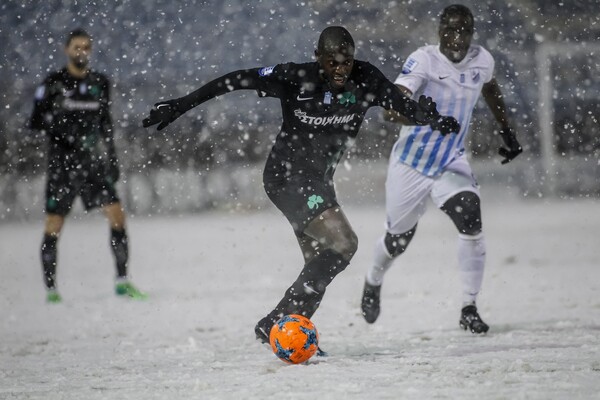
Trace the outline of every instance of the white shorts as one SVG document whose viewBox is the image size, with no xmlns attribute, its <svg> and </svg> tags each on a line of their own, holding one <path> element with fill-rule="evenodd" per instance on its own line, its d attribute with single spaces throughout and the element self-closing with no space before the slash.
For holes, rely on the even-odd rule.
<svg viewBox="0 0 600 400">
<path fill-rule="evenodd" d="M 479 196 L 479 186 L 465 157 L 458 158 L 449 164 L 440 175 L 433 177 L 426 176 L 408 166 L 393 159 L 389 162 L 386 184 L 386 212 L 387 216 L 386 225 L 387 231 L 392 234 L 402 234 L 413 228 L 425 212 L 427 204 L 427 195 L 431 196 L 433 202 L 439 209 L 449 199 L 458 193 L 466 191 L 473 192 Z"/>
</svg>

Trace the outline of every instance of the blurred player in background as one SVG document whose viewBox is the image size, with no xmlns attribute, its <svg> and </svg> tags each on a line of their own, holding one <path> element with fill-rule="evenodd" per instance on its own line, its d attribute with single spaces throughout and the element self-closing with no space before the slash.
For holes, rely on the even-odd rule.
<svg viewBox="0 0 600 400">
<path fill-rule="evenodd" d="M 89 34 L 80 28 L 69 33 L 65 45 L 67 64 L 63 69 L 50 74 L 36 90 L 34 107 L 30 122 L 31 128 L 41 131 L 48 137 L 48 160 L 45 209 L 46 219 L 41 255 L 48 302 L 55 303 L 62 301 L 56 283 L 57 255 L 57 244 L 65 218 L 69 213 L 77 196 L 81 197 L 86 211 L 100 206 L 108 219 L 110 226 L 110 242 L 115 258 L 117 270 L 115 288 L 116 294 L 141 299 L 146 296 L 133 286 L 128 278 L 128 240 L 125 224 L 125 216 L 115 186 L 119 176 L 119 168 L 114 145 L 113 128 L 110 113 L 109 80 L 103 75 L 90 69 L 88 65 L 92 47 L 92 40 Z"/>
<path fill-rule="evenodd" d="M 431 98 L 422 96 L 417 103 L 404 95 L 376 68 L 367 62 L 354 59 L 355 46 L 353 38 L 345 28 L 333 25 L 321 33 L 315 53 L 316 62 L 279 64 L 274 66 L 236 71 L 217 78 L 184 97 L 157 103 L 143 122 L 144 126 L 158 125 L 160 131 L 185 112 L 217 96 L 236 90 L 248 89 L 257 91 L 259 95 L 279 98 L 282 110 L 283 122 L 267 161 L 263 176 L 264 187 L 269 198 L 288 219 L 296 235 L 305 263 L 297 279 L 287 290 L 277 306 L 255 325 L 257 339 L 267 343 L 272 326 L 285 314 L 301 314 L 311 319 L 323 298 L 326 288 L 338 274 L 346 268 L 357 249 L 358 240 L 337 200 L 333 182 L 333 175 L 343 154 L 354 141 L 368 109 L 375 106 L 393 109 L 418 126 L 430 126 L 448 133 L 460 130 L 455 118 L 440 116 Z"/>
<path fill-rule="evenodd" d="M 428 126 L 418 126 L 392 111 L 385 114 L 386 119 L 402 123 L 400 137 L 393 147 L 389 162 L 386 184 L 387 231 L 376 245 L 373 263 L 367 274 L 361 303 L 362 313 L 368 323 L 374 323 L 380 314 L 380 293 L 384 275 L 396 258 L 404 252 L 415 234 L 417 223 L 426 210 L 426 201 L 429 196 L 435 205 L 448 215 L 458 230 L 458 258 L 463 290 L 460 326 L 475 333 L 486 333 L 490 327 L 482 321 L 477 311 L 476 300 L 481 288 L 486 253 L 481 216 L 479 188 L 465 154 L 465 140 L 468 133 L 472 112 L 481 93 L 500 127 L 500 135 L 506 145 L 499 150 L 505 164 L 523 152 L 509 123 L 502 93 L 494 77 L 494 61 L 490 53 L 482 47 L 471 43 L 474 30 L 474 18 L 467 6 L 451 5 L 442 11 L 439 28 L 439 44 L 420 47 L 408 57 L 395 83 L 406 96 L 415 98 L 421 95 L 431 96 L 436 100 L 439 112 L 456 117 L 461 127 L 460 132 L 447 135 L 435 131 Z"/>
</svg>

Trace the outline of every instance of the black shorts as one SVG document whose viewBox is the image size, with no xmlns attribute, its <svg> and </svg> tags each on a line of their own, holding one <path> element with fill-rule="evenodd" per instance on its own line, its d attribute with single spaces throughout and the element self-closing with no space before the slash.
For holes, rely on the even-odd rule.
<svg viewBox="0 0 600 400">
<path fill-rule="evenodd" d="M 293 175 L 284 179 L 271 180 L 265 177 L 264 182 L 264 187 L 268 197 L 273 203 L 285 216 L 292 226 L 297 236 L 302 236 L 303 232 L 307 225 L 324 211 L 330 208 L 339 206 L 332 181 L 325 182 L 322 178 L 315 178 L 299 175 Z"/>
<path fill-rule="evenodd" d="M 46 202 L 45 209 L 46 213 L 55 214 L 66 216 L 70 211 L 77 196 L 81 196 L 84 207 L 87 210 L 115 203 L 120 201 L 117 194 L 114 184 L 107 174 L 93 171 L 85 171 L 75 168 L 69 168 L 54 166 L 47 171 L 46 196 Z"/>
</svg>

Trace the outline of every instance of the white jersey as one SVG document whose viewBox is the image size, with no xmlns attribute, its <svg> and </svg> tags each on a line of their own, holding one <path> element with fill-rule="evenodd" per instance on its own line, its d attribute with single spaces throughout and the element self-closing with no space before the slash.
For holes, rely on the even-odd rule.
<svg viewBox="0 0 600 400">
<path fill-rule="evenodd" d="M 423 94 L 433 98 L 441 115 L 454 116 L 462 127 L 459 133 L 442 136 L 439 131 L 433 131 L 430 126 L 403 126 L 398 140 L 393 147 L 391 157 L 411 167 L 427 176 L 438 176 L 447 165 L 464 153 L 464 144 L 471 120 L 473 109 L 479 97 L 483 85 L 493 79 L 494 61 L 490 53 L 480 45 L 471 45 L 465 58 L 459 63 L 453 63 L 440 52 L 438 45 L 428 45 L 418 49 L 409 56 L 395 82 L 412 91 L 414 100 Z"/>
</svg>

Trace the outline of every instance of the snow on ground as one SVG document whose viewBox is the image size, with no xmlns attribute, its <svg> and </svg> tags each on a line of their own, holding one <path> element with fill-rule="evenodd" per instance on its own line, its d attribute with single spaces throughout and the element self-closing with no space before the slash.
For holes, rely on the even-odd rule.
<svg viewBox="0 0 600 400">
<path fill-rule="evenodd" d="M 482 316 L 492 326 L 489 335 L 479 338 L 457 328 L 460 303 L 455 251 L 456 236 L 449 220 L 432 206 L 422 221 L 413 244 L 389 272 L 384 283 L 382 315 L 375 325 L 367 325 L 358 312 L 364 273 L 370 262 L 372 245 L 382 231 L 383 207 L 347 207 L 347 214 L 362 242 L 350 267 L 334 281 L 313 320 L 320 332 L 322 345 L 332 356 L 323 359 L 313 358 L 308 365 L 286 365 L 254 340 L 253 324 L 274 306 L 301 268 L 301 256 L 286 220 L 273 208 L 254 213 L 219 212 L 190 216 L 129 219 L 133 281 L 150 294 L 149 301 L 135 302 L 113 295 L 113 269 L 106 224 L 98 214 L 69 219 L 59 246 L 59 286 L 65 302 L 58 305 L 45 305 L 39 260 L 42 221 L 3 224 L 0 229 L 0 399 L 222 399 L 311 398 L 334 399 L 531 399 L 600 398 L 600 262 L 598 201 L 521 200 L 484 198 L 484 222 L 488 251 L 488 263 L 479 305 Z"/>
</svg>

